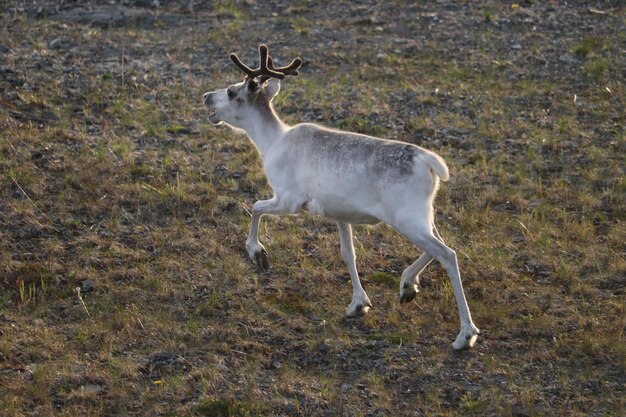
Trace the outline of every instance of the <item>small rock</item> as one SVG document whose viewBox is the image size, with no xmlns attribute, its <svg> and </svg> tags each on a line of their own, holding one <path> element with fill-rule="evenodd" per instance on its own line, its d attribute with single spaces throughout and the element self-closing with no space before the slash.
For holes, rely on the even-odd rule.
<svg viewBox="0 0 626 417">
<path fill-rule="evenodd" d="M 100 385 L 96 384 L 87 384 L 82 386 L 81 387 L 81 391 L 84 393 L 94 394 L 98 394 L 102 392 L 104 388 Z"/>
<path fill-rule="evenodd" d="M 81 281 L 81 292 L 86 293 L 91 292 L 95 290 L 95 283 L 94 281 L 90 279 L 86 279 L 86 280 Z"/>
<path fill-rule="evenodd" d="M 521 407 L 515 405 L 511 407 L 511 412 L 512 416 L 517 417 L 530 417 L 530 415 L 529 411 Z"/>
<path fill-rule="evenodd" d="M 318 348 L 321 353 L 326 353 L 330 350 L 331 346 L 326 342 L 328 341 L 324 341 L 319 344 Z"/>
<path fill-rule="evenodd" d="M 572 64 L 578 63 L 579 61 L 577 58 L 572 55 L 566 54 L 565 54 L 560 57 L 559 58 L 560 61 L 565 63 Z"/>
<path fill-rule="evenodd" d="M 522 48 L 523 47 L 519 44 L 516 44 L 512 45 L 511 49 L 516 50 L 521 50 Z"/>
<path fill-rule="evenodd" d="M 17 92 L 15 91 L 8 91 L 4 93 L 3 96 L 5 100 L 10 101 L 16 100 L 19 96 Z"/>
<path fill-rule="evenodd" d="M 297 412 L 297 408 L 292 403 L 288 403 L 285 407 L 285 411 L 290 415 L 295 415 Z"/>
<path fill-rule="evenodd" d="M 353 388 L 353 386 L 351 384 L 345 383 L 341 385 L 341 389 L 340 387 L 342 393 L 345 393 Z"/>
<path fill-rule="evenodd" d="M 56 38 L 49 43 L 49 48 L 53 50 L 57 50 L 62 48 L 63 47 L 62 42 L 60 38 Z"/>
</svg>

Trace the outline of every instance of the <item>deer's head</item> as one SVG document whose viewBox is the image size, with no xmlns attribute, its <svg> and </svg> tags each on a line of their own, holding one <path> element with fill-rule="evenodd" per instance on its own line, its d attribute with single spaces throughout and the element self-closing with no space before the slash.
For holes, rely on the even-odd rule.
<svg viewBox="0 0 626 417">
<path fill-rule="evenodd" d="M 303 61 L 299 58 L 294 59 L 289 65 L 282 67 L 275 67 L 269 55 L 267 45 L 259 45 L 260 68 L 252 69 L 241 62 L 236 54 L 231 53 L 230 58 L 246 75 L 244 81 L 231 85 L 224 89 L 204 93 L 204 104 L 212 110 L 209 119 L 213 124 L 219 124 L 223 122 L 238 128 L 247 129 L 247 124 L 258 116 L 263 117 L 272 113 L 271 102 L 280 90 L 280 81 L 287 75 L 298 76 L 298 69 Z"/>
</svg>

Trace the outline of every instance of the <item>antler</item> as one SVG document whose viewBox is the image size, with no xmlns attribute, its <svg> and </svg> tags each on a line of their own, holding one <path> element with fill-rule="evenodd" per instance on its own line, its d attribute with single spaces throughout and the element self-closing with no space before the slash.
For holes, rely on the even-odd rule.
<svg viewBox="0 0 626 417">
<path fill-rule="evenodd" d="M 281 67 L 274 67 L 273 61 L 268 52 L 268 48 L 265 44 L 261 44 L 258 49 L 259 51 L 260 67 L 256 69 L 252 69 L 241 62 L 238 56 L 234 53 L 230 53 L 230 58 L 241 70 L 245 72 L 250 80 L 260 77 L 258 82 L 262 83 L 271 78 L 284 79 L 285 75 L 290 75 L 295 76 L 299 75 L 298 69 L 302 64 L 302 60 L 299 58 L 295 58 L 289 65 Z"/>
</svg>

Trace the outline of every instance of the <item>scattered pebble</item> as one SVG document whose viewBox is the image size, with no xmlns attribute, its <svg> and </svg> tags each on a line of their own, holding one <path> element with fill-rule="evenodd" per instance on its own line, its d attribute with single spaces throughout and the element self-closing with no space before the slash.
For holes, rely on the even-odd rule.
<svg viewBox="0 0 626 417">
<path fill-rule="evenodd" d="M 570 64 L 575 64 L 579 62 L 579 61 L 575 56 L 568 54 L 564 54 L 559 57 L 559 60 L 562 62 Z"/>
<path fill-rule="evenodd" d="M 62 42 L 60 38 L 57 38 L 53 40 L 48 45 L 50 49 L 55 50 L 61 49 L 63 46 Z"/>
<path fill-rule="evenodd" d="M 100 385 L 94 384 L 87 384 L 82 386 L 81 387 L 81 391 L 84 393 L 92 394 L 96 394 L 96 395 L 102 392 L 104 388 Z"/>
<path fill-rule="evenodd" d="M 89 279 L 84 279 L 86 280 L 81 281 L 81 292 L 83 293 L 87 293 L 91 292 L 95 290 L 95 283 L 93 280 Z"/>
</svg>

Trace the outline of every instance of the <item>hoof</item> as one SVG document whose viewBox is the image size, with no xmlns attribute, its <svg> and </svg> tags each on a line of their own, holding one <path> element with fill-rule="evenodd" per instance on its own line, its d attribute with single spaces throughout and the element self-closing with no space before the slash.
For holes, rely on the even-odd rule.
<svg viewBox="0 0 626 417">
<path fill-rule="evenodd" d="M 268 270 L 269 268 L 269 262 L 267 253 L 264 249 L 254 254 L 254 260 L 257 266 L 259 272 L 263 272 Z"/>
<path fill-rule="evenodd" d="M 413 301 L 416 297 L 416 296 L 419 291 L 417 287 L 418 286 L 414 284 L 412 285 L 407 284 L 409 283 L 405 283 L 401 290 L 400 295 L 400 303 L 407 303 Z"/>
<path fill-rule="evenodd" d="M 400 303 L 405 304 L 403 303 L 408 303 L 412 301 L 416 298 L 417 292 L 418 291 L 409 291 L 411 292 L 406 292 L 401 295 L 400 299 Z"/>
<path fill-rule="evenodd" d="M 369 302 L 366 304 L 359 304 L 354 307 L 350 306 L 348 309 L 347 313 L 347 317 L 358 317 L 363 316 L 368 313 L 369 309 L 373 308 L 372 304 Z"/>
<path fill-rule="evenodd" d="M 462 330 L 459 334 L 456 339 L 452 344 L 452 348 L 455 350 L 460 350 L 472 348 L 475 344 L 480 333 L 480 331 L 477 327 L 473 326 L 471 330 L 464 331 Z"/>
</svg>

